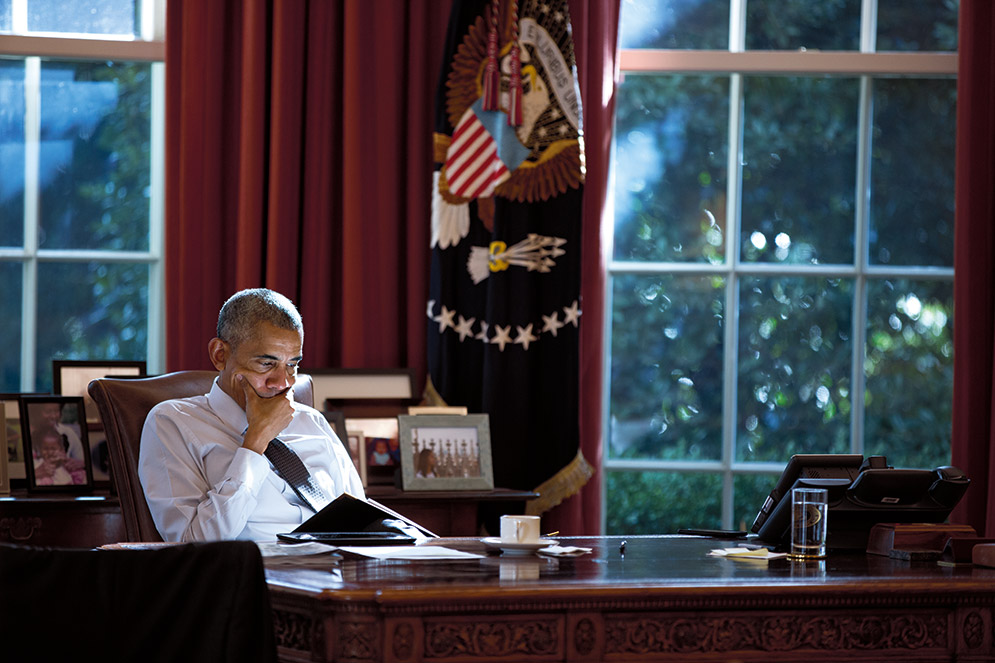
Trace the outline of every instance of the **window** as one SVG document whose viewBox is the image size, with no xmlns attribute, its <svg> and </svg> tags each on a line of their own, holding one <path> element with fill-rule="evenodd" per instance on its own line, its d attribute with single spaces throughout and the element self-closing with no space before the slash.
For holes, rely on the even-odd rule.
<svg viewBox="0 0 995 663">
<path fill-rule="evenodd" d="M 622 81 L 617 89 L 613 163 L 614 227 L 608 278 L 604 531 L 627 534 L 672 532 L 681 527 L 748 527 L 788 458 L 793 453 L 883 453 L 894 467 L 931 467 L 949 463 L 952 373 L 953 227 L 957 1 L 854 0 L 622 0 L 620 32 Z"/>
<path fill-rule="evenodd" d="M 109 359 L 146 360 L 151 370 L 161 369 L 162 253 L 164 0 L 0 0 L 0 227 L 0 335 L 8 350 L 0 356 L 0 391 L 48 391 L 52 386 L 52 359 Z"/>
</svg>

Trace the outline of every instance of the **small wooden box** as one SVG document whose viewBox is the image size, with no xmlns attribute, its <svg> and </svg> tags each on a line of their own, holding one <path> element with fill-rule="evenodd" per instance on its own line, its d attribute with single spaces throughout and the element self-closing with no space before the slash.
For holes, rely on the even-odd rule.
<svg viewBox="0 0 995 663">
<path fill-rule="evenodd" d="M 976 537 L 977 533 L 972 527 L 965 525 L 922 523 L 905 524 L 901 523 L 879 523 L 872 527 L 868 540 L 867 553 L 891 557 L 896 557 L 895 551 L 904 551 L 904 558 L 916 557 L 912 553 L 931 552 L 939 558 L 950 538 L 969 538 Z M 902 552 L 896 556 L 903 557 Z"/>
</svg>

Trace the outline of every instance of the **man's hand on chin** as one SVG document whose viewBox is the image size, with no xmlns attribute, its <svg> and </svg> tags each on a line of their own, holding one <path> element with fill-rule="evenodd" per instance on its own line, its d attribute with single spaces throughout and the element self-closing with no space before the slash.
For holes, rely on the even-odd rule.
<svg viewBox="0 0 995 663">
<path fill-rule="evenodd" d="M 242 389 L 245 396 L 245 409 L 248 426 L 243 442 L 243 447 L 262 454 L 271 440 L 279 435 L 291 422 L 294 410 L 291 386 L 271 397 L 263 397 L 259 395 L 249 381 L 242 374 L 236 374 L 235 379 L 237 385 Z"/>
</svg>

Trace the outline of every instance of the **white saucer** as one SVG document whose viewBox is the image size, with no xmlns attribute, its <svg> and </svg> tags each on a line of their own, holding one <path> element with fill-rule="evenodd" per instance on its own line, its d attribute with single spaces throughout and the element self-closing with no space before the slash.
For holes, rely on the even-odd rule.
<svg viewBox="0 0 995 663">
<path fill-rule="evenodd" d="M 504 540 L 498 537 L 488 537 L 481 540 L 487 548 L 502 551 L 509 554 L 520 554 L 531 553 L 558 543 L 556 540 L 542 538 L 535 542 L 512 542 Z"/>
</svg>

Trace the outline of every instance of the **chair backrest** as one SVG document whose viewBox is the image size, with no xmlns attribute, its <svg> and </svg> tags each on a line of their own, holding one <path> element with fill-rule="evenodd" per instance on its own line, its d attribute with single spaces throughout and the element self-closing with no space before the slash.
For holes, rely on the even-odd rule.
<svg viewBox="0 0 995 663">
<path fill-rule="evenodd" d="M 4 593 L 0 606 L 0 627 L 7 636 L 2 647 L 3 661 L 123 661 L 205 663 L 274 663 L 277 659 L 272 611 L 260 549 L 250 541 L 226 541 L 175 545 L 156 549 L 91 550 L 25 547 L 0 543 L 0 585 Z"/>
<path fill-rule="evenodd" d="M 166 400 L 189 397 L 208 393 L 218 373 L 213 371 L 181 371 L 154 377 L 134 379 L 114 378 L 98 378 L 89 383 L 88 392 L 96 404 L 104 427 L 111 465 L 111 474 L 121 505 L 128 541 L 161 541 L 147 504 L 138 475 L 138 464 L 141 435 L 147 415 L 154 406 Z M 294 390 L 295 401 L 311 406 L 313 402 L 313 391 L 310 376 L 299 373 Z"/>
</svg>

